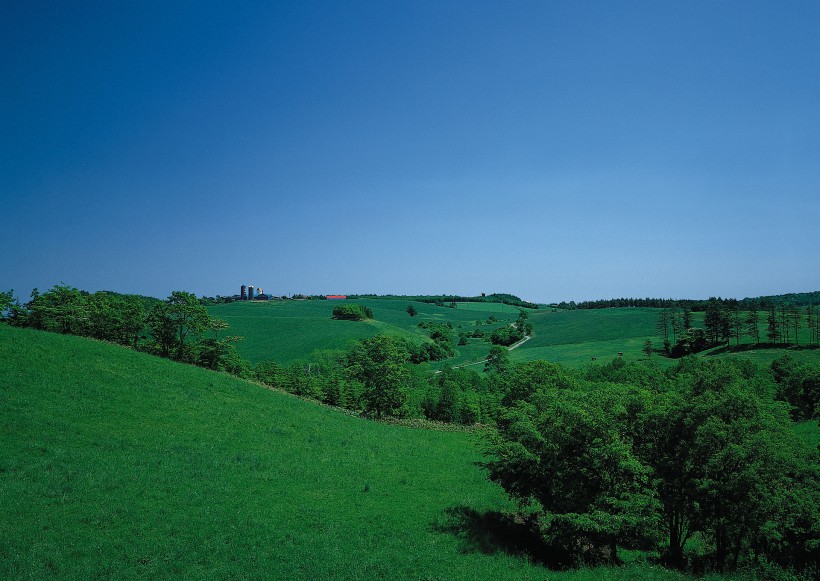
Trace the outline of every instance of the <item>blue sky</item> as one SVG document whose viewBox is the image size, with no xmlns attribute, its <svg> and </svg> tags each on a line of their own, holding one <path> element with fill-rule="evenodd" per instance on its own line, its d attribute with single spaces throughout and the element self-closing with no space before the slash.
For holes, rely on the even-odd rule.
<svg viewBox="0 0 820 581">
<path fill-rule="evenodd" d="M 818 241 L 820 194 L 820 5 L 816 2 L 116 2 L 11 2 L 0 6 L 0 285 L 21 295 L 62 282 L 92 291 L 102 289 L 166 296 L 173 290 L 228 295 L 247 282 L 274 293 L 451 293 L 510 292 L 535 301 L 579 300 L 625 296 L 703 298 L 712 295 L 740 297 L 819 290 Z"/>
</svg>

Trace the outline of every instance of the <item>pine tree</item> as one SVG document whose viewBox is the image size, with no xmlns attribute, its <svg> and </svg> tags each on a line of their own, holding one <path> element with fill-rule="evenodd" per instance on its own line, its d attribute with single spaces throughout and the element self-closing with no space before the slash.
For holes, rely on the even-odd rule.
<svg viewBox="0 0 820 581">
<path fill-rule="evenodd" d="M 740 339 L 743 334 L 744 324 L 737 300 L 732 300 L 729 304 L 727 312 L 728 324 L 731 335 L 736 339 L 736 345 L 739 345 Z"/>
<path fill-rule="evenodd" d="M 664 341 L 669 341 L 670 321 L 670 313 L 668 308 L 662 308 L 659 313 L 656 325 L 656 329 L 660 334 Z"/>
<path fill-rule="evenodd" d="M 682 311 L 682 324 L 684 332 L 692 328 L 692 320 L 691 309 L 685 306 Z"/>
<path fill-rule="evenodd" d="M 682 324 L 680 314 L 680 309 L 677 304 L 673 304 L 673 305 L 670 309 L 669 315 L 670 321 L 670 325 L 673 335 L 672 343 L 677 343 L 677 338 L 681 333 Z"/>
<path fill-rule="evenodd" d="M 773 304 L 769 309 L 767 316 L 767 337 L 771 343 L 777 343 L 781 336 L 778 318 L 775 306 Z"/>
<path fill-rule="evenodd" d="M 788 315 L 789 311 L 788 305 L 782 304 L 779 310 L 779 321 L 780 333 L 782 337 L 784 343 L 789 344 L 790 342 L 790 332 L 789 317 Z"/>
<path fill-rule="evenodd" d="M 789 311 L 790 322 L 792 327 L 794 331 L 795 340 L 795 344 L 799 347 L 799 331 L 802 315 L 798 307 L 794 306 L 790 306 Z"/>
<path fill-rule="evenodd" d="M 759 345 L 760 341 L 760 335 L 758 321 L 758 313 L 756 305 L 753 305 L 748 312 L 745 322 L 745 333 L 749 336 Z"/>
</svg>

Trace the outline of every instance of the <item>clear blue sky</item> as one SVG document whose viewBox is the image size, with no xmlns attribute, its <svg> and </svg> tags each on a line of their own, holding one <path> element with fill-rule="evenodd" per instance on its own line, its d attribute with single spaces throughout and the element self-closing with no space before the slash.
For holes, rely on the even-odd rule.
<svg viewBox="0 0 820 581">
<path fill-rule="evenodd" d="M 451 293 L 510 292 L 535 301 L 579 300 L 622 296 L 741 297 L 820 289 L 818 229 L 820 198 L 820 2 L 803 2 L 251 2 L 43 2 L 8 0 L 0 8 L 0 290 L 13 288 L 20 297 L 62 281 L 77 287 L 166 296 L 173 290 L 228 295 L 247 282 L 274 293 Z"/>
</svg>

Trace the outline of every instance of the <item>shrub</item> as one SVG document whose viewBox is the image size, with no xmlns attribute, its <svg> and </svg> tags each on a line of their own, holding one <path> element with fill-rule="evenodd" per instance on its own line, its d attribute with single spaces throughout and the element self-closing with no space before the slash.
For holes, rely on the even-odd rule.
<svg viewBox="0 0 820 581">
<path fill-rule="evenodd" d="M 339 320 L 351 320 L 360 321 L 373 318 L 371 309 L 361 304 L 342 304 L 333 308 L 333 318 Z"/>
</svg>

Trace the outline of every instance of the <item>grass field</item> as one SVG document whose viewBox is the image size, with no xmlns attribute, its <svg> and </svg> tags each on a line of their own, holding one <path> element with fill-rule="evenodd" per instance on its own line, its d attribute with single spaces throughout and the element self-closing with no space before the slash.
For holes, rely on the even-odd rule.
<svg viewBox="0 0 820 581">
<path fill-rule="evenodd" d="M 473 302 L 458 302 L 456 309 L 463 311 L 472 311 L 480 313 L 496 314 L 500 313 L 510 315 L 516 318 L 521 310 L 531 313 L 538 312 L 537 310 L 518 307 L 501 303 Z"/>
<path fill-rule="evenodd" d="M 473 330 L 476 320 L 486 320 L 492 313 L 498 317 L 500 323 L 481 327 L 489 332 L 495 327 L 515 320 L 518 312 L 487 311 L 473 312 L 417 302 L 412 303 L 418 313 L 416 317 L 410 317 L 406 311 L 409 301 L 383 299 L 359 299 L 351 302 L 366 305 L 373 311 L 373 320 L 361 322 L 333 320 L 332 309 L 340 302 L 323 300 L 250 302 L 239 302 L 209 307 L 209 313 L 226 321 L 230 326 L 227 334 L 245 337 L 237 346 L 240 355 L 254 363 L 272 359 L 280 363 L 287 363 L 308 357 L 316 349 L 343 349 L 352 341 L 383 334 L 405 337 L 416 342 L 428 340 L 426 332 L 418 327 L 418 323 L 425 321 L 451 322 L 456 336 L 461 329 Z M 489 352 L 489 344 L 480 342 L 482 356 Z M 464 357 L 473 357 L 473 353 L 468 349 Z"/>
<path fill-rule="evenodd" d="M 138 578 L 395 579 L 542 579 L 555 574 L 521 554 L 505 536 L 511 526 L 501 514 L 511 506 L 499 488 L 489 483 L 473 462 L 479 459 L 471 434 L 403 428 L 359 419 L 233 378 L 89 340 L 0 326 L 0 521 L 0 578 Z M 677 578 L 681 576 L 637 563 L 623 568 L 583 570 L 556 575 L 567 579 Z"/>
</svg>

